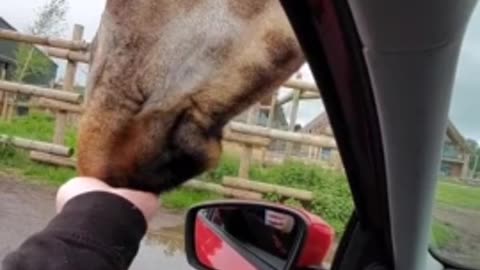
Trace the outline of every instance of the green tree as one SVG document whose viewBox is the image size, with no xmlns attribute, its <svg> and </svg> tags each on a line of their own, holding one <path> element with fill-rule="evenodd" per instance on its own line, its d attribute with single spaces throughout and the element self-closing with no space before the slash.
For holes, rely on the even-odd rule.
<svg viewBox="0 0 480 270">
<path fill-rule="evenodd" d="M 15 53 L 17 63 L 17 67 L 15 70 L 13 79 L 18 82 L 24 82 L 26 78 L 33 76 L 39 76 L 44 75 L 48 73 L 51 67 L 51 62 L 37 49 L 33 46 L 28 44 L 22 43 L 17 46 Z"/>
<path fill-rule="evenodd" d="M 66 16 L 68 9 L 68 4 L 67 0 L 47 0 L 44 4 L 37 9 L 36 15 L 32 25 L 28 28 L 27 32 L 34 35 L 47 36 L 61 36 L 65 31 L 67 26 L 66 21 Z M 50 69 L 50 62 L 34 46 L 27 44 L 20 44 L 17 48 L 15 53 L 16 63 L 17 65 L 14 76 L 14 81 L 22 82 L 30 76 L 43 75 L 47 73 Z"/>
<path fill-rule="evenodd" d="M 473 176 L 477 175 L 480 171 L 480 162 L 479 157 L 480 159 L 480 148 L 478 144 L 478 142 L 473 139 L 466 139 L 466 142 L 468 146 L 472 153 L 472 155 L 470 159 L 469 168 L 473 172 Z"/>
</svg>

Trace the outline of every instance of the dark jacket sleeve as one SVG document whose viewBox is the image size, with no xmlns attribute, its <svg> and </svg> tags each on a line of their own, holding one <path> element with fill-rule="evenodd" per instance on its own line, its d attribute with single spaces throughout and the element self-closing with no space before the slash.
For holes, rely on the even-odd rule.
<svg viewBox="0 0 480 270">
<path fill-rule="evenodd" d="M 102 192 L 92 192 L 75 197 L 66 204 L 61 212 L 53 218 L 44 230 L 28 238 L 19 248 L 4 259 L 2 269 L 6 270 L 55 269 L 95 269 L 109 270 L 128 269 L 138 251 L 139 244 L 146 231 L 147 225 L 143 215 L 136 207 L 127 200 L 113 194 Z"/>
</svg>

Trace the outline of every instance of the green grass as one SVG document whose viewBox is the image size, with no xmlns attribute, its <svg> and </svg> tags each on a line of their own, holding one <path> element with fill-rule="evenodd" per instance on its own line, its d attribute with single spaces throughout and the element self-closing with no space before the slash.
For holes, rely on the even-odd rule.
<svg viewBox="0 0 480 270">
<path fill-rule="evenodd" d="M 73 169 L 57 167 L 41 164 L 30 160 L 26 151 L 18 150 L 8 145 L 2 144 L 0 147 L 0 168 L 4 171 L 10 171 L 16 174 L 20 175 L 29 180 L 42 182 L 56 186 L 60 185 L 65 181 L 75 176 L 75 172 Z M 54 124 L 54 117 L 49 114 L 33 111 L 31 111 L 29 116 L 23 117 L 16 117 L 10 122 L 0 122 L 0 134 L 19 137 L 47 142 L 51 142 L 53 136 Z M 74 130 L 69 129 L 66 135 L 66 144 L 73 147 L 75 144 L 76 138 Z"/>
<path fill-rule="evenodd" d="M 51 142 L 53 137 L 55 121 L 54 116 L 49 114 L 36 111 L 31 111 L 29 115 L 24 117 L 16 117 L 10 122 L 6 122 L 0 121 L 0 134 L 19 137 L 47 142 Z M 71 147 L 75 147 L 76 141 L 76 134 L 74 129 L 69 128 L 66 133 L 65 144 Z"/>
<path fill-rule="evenodd" d="M 456 240 L 458 237 L 454 231 L 452 227 L 447 224 L 440 223 L 439 221 L 435 220 L 432 226 L 432 244 L 433 248 L 440 249 L 445 247 L 450 243 Z"/>
<path fill-rule="evenodd" d="M 221 199 L 222 196 L 209 192 L 190 189 L 188 188 L 179 188 L 164 194 L 161 197 L 162 205 L 167 208 L 180 210 L 188 208 L 196 204 L 207 201 L 212 200 Z"/>
<path fill-rule="evenodd" d="M 474 187 L 450 182 L 440 181 L 437 190 L 437 195 L 436 199 L 438 203 L 452 207 L 464 208 L 476 210 L 480 210 L 480 187 Z"/>
<path fill-rule="evenodd" d="M 74 170 L 69 168 L 57 167 L 41 164 L 30 160 L 27 152 L 21 150 L 17 150 L 10 146 L 4 144 L 0 144 L 0 170 L 7 171 L 22 176 L 28 180 L 34 181 L 38 181 L 55 186 L 59 186 L 67 180 L 75 176 L 76 174 Z"/>
</svg>

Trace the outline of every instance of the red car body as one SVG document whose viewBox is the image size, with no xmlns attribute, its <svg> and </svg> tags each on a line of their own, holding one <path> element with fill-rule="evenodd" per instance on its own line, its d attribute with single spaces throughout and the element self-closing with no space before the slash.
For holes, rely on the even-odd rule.
<svg viewBox="0 0 480 270">
<path fill-rule="evenodd" d="M 197 252 L 198 259 L 206 266 L 212 269 L 226 269 L 253 270 L 257 268 L 253 265 L 232 247 L 207 224 L 208 220 L 197 217 L 195 227 L 195 248 Z M 300 255 L 297 263 L 297 267 L 320 266 L 327 255 L 329 250 L 332 245 L 334 237 L 334 231 L 332 227 L 321 218 L 304 210 L 298 212 L 303 216 L 306 223 L 307 230 L 306 235 Z"/>
</svg>

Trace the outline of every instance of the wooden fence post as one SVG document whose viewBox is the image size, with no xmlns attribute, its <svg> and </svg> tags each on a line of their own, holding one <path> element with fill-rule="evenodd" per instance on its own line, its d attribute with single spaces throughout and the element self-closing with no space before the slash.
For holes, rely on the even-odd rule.
<svg viewBox="0 0 480 270">
<path fill-rule="evenodd" d="M 253 146 L 250 144 L 245 143 L 242 149 L 240 158 L 239 173 L 239 177 L 247 179 L 249 178 L 249 173 L 253 151 Z M 257 120 L 258 114 L 258 106 L 259 105 L 255 104 L 250 109 L 248 113 L 247 120 L 247 124 L 251 125 L 255 125 Z"/>
<path fill-rule="evenodd" d="M 253 152 L 253 148 L 252 145 L 248 144 L 244 144 L 244 146 L 241 153 L 240 160 L 239 173 L 239 177 L 246 179 L 249 179 L 249 172 L 251 164 L 251 160 Z"/>
<path fill-rule="evenodd" d="M 11 122 L 11 121 L 13 117 L 15 113 L 16 115 L 15 109 L 16 111 L 17 105 L 16 100 L 18 95 L 16 94 L 11 94 L 9 100 L 7 108 L 7 114 L 6 118 L 7 122 Z"/>
<path fill-rule="evenodd" d="M 474 164 L 472 169 L 470 173 L 470 178 L 475 179 L 476 177 L 477 168 L 479 161 L 478 163 L 479 159 L 479 154 L 478 156 L 475 152 L 474 157 Z"/>
<path fill-rule="evenodd" d="M 292 103 L 292 107 L 290 115 L 289 131 L 290 131 L 294 132 L 295 130 L 299 108 L 299 104 L 301 95 L 302 95 L 302 90 L 299 90 L 295 89 L 294 95 Z M 292 153 L 293 143 L 287 143 L 286 147 L 285 156 L 287 159 Z"/>
<path fill-rule="evenodd" d="M 56 112 L 56 118 L 54 136 L 53 141 L 54 143 L 63 145 L 65 142 L 65 134 L 66 130 L 68 113 L 67 111 L 60 110 Z M 77 68 L 77 63 L 74 61 L 68 60 L 68 62 L 65 74 L 63 85 L 63 90 L 68 91 L 74 91 L 75 76 Z M 73 32 L 73 41 L 81 41 L 82 37 L 83 37 L 84 27 L 80 25 L 75 25 Z"/>
<path fill-rule="evenodd" d="M 275 120 L 276 114 L 275 116 L 277 104 L 277 96 L 278 92 L 274 92 L 276 93 L 272 94 L 272 98 L 269 111 L 267 126 L 269 128 L 273 128 L 274 126 Z"/>
<path fill-rule="evenodd" d="M 1 118 L 4 119 L 6 112 L 7 107 L 8 105 L 7 100 L 9 95 L 4 91 L 1 91 L 0 95 L 2 104 L 0 104 L 1 108 L 0 112 L 1 114 Z M 6 67 L 4 66 L 2 66 L 0 70 L 0 79 L 3 80 L 6 78 Z"/>
<path fill-rule="evenodd" d="M 294 131 L 296 125 L 299 108 L 299 106 L 300 98 L 302 94 L 302 90 L 296 90 L 293 100 L 291 113 L 290 116 L 289 130 L 292 131 Z"/>
<path fill-rule="evenodd" d="M 10 97 L 10 94 L 8 93 L 4 93 L 3 100 L 1 116 L 2 116 L 2 120 L 7 120 L 8 108 L 9 105 L 8 105 Z"/>
</svg>

